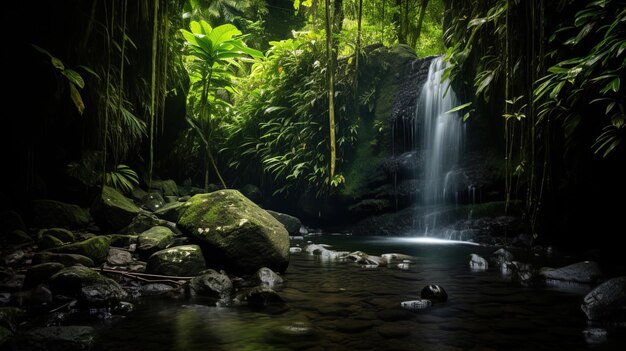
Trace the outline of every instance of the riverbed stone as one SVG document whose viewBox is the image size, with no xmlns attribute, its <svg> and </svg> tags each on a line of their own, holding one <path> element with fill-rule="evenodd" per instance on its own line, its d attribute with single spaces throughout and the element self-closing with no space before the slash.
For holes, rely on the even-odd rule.
<svg viewBox="0 0 626 351">
<path fill-rule="evenodd" d="M 600 320 L 616 318 L 621 321 L 626 321 L 626 275 L 608 280 L 595 288 L 584 297 L 581 308 L 590 320 Z"/>
<path fill-rule="evenodd" d="M 435 302 L 446 302 L 448 298 L 448 295 L 444 288 L 440 286 L 435 284 L 431 284 L 424 287 L 421 291 L 420 295 L 422 299 L 426 299 Z"/>
<path fill-rule="evenodd" d="M 144 208 L 152 212 L 154 212 L 162 208 L 165 204 L 165 202 L 161 194 L 157 192 L 152 192 L 147 194 L 142 198 L 141 203 L 143 207 Z"/>
<path fill-rule="evenodd" d="M 540 274 L 547 279 L 566 281 L 587 284 L 592 284 L 597 282 L 602 279 L 603 273 L 598 263 L 591 261 L 585 261 L 576 263 L 563 267 L 554 269 L 552 268 L 541 268 Z"/>
<path fill-rule="evenodd" d="M 488 262 L 482 257 L 476 254 L 470 254 L 470 258 L 469 262 L 470 268 L 477 270 L 484 270 L 488 269 Z"/>
<path fill-rule="evenodd" d="M 91 207 L 91 212 L 98 225 L 104 228 L 112 230 L 118 230 L 125 227 L 130 224 L 133 219 L 141 210 L 129 199 L 113 188 L 108 186 L 103 186 L 101 192 Z"/>
<path fill-rule="evenodd" d="M 78 264 L 88 267 L 92 267 L 95 265 L 93 260 L 90 258 L 82 255 L 74 254 L 59 253 L 45 252 L 37 253 L 33 256 L 33 263 L 36 264 L 41 263 L 56 262 L 60 263 L 67 267 L 68 266 L 72 266 Z"/>
<path fill-rule="evenodd" d="M 138 237 L 138 246 L 137 248 L 140 253 L 141 254 L 147 257 L 151 254 L 157 251 L 162 250 L 168 247 L 174 238 L 174 234 L 169 228 L 161 226 L 155 226 L 142 233 Z"/>
<path fill-rule="evenodd" d="M 182 234 L 176 226 L 176 224 L 159 218 L 155 215 L 151 213 L 146 212 L 142 212 L 135 216 L 129 225 L 121 229 L 120 232 L 122 233 L 134 235 L 136 234 L 140 234 L 156 226 L 163 226 L 168 228 L 177 235 L 181 235 Z"/>
<path fill-rule="evenodd" d="M 47 282 L 50 277 L 65 267 L 62 263 L 50 262 L 46 263 L 37 264 L 32 266 L 26 271 L 24 283 L 24 288 L 28 288 L 33 287 L 39 284 Z"/>
<path fill-rule="evenodd" d="M 501 267 L 504 264 L 512 262 L 514 258 L 513 254 L 509 251 L 505 249 L 501 248 L 496 251 L 492 253 L 490 257 L 490 261 L 493 265 L 497 267 Z"/>
<path fill-rule="evenodd" d="M 245 292 L 237 298 L 239 301 L 246 302 L 250 306 L 256 308 L 263 308 L 277 306 L 282 306 L 286 304 L 285 300 L 275 291 L 268 287 L 263 286 L 259 286 L 249 290 Z"/>
<path fill-rule="evenodd" d="M 64 203 L 59 201 L 51 200 L 32 200 L 31 205 L 32 219 L 31 221 L 33 226 L 40 228 L 48 228 L 57 227 L 73 229 L 85 228 L 90 222 L 91 218 L 88 211 L 76 205 Z"/>
<path fill-rule="evenodd" d="M 289 234 L 291 236 L 295 236 L 299 235 L 299 232 L 302 225 L 301 220 L 296 217 L 287 214 L 269 210 L 266 211 L 271 215 L 283 225 Z"/>
<path fill-rule="evenodd" d="M 170 179 L 171 180 L 152 180 L 151 185 L 151 190 L 155 190 L 160 192 L 164 196 L 180 196 L 179 189 L 175 181 Z"/>
<path fill-rule="evenodd" d="M 400 303 L 400 306 L 405 309 L 413 311 L 417 311 L 426 309 L 432 306 L 432 302 L 430 300 L 424 299 L 415 299 L 417 300 L 404 301 Z"/>
<path fill-rule="evenodd" d="M 59 240 L 63 243 L 68 243 L 72 242 L 76 240 L 75 234 L 66 229 L 62 228 L 48 228 L 46 229 L 42 229 L 37 233 L 37 237 L 39 241 L 44 235 L 49 235 Z"/>
<path fill-rule="evenodd" d="M 211 269 L 201 272 L 201 275 L 194 277 L 190 282 L 190 288 L 192 295 L 200 297 L 205 297 L 218 300 L 229 300 L 233 292 L 233 285 L 228 276 Z"/>
<path fill-rule="evenodd" d="M 177 223 L 183 232 L 201 242 L 209 254 L 212 263 L 217 267 L 243 274 L 252 274 L 262 267 L 267 267 L 275 271 L 284 272 L 289 262 L 289 236 L 284 226 L 264 210 L 235 190 L 221 190 L 212 193 L 195 195 L 186 204 L 187 208 Z"/>
<path fill-rule="evenodd" d="M 111 239 L 106 236 L 96 236 L 89 239 L 55 248 L 50 249 L 49 251 L 55 253 L 63 253 L 83 255 L 90 258 L 96 263 L 100 263 L 105 261 L 108 253 Z"/>
<path fill-rule="evenodd" d="M 99 306 L 106 305 L 124 298 L 128 295 L 123 288 L 114 280 L 103 276 L 89 268 L 81 266 L 71 266 L 63 269 L 52 276 L 50 280 L 50 286 L 52 291 L 56 294 L 71 296 L 79 299 L 80 303 L 84 303 L 90 306 Z"/>
<path fill-rule="evenodd" d="M 146 273 L 173 276 L 182 276 L 186 277 L 198 275 L 202 271 L 206 269 L 206 266 L 202 251 L 198 245 L 186 245 L 182 246 L 173 247 L 158 251 L 151 255 L 147 262 Z"/>
<path fill-rule="evenodd" d="M 155 215 L 160 218 L 172 222 L 177 222 L 180 216 L 186 207 L 184 206 L 185 202 L 181 202 L 175 201 L 176 202 L 167 203 L 162 207 L 154 211 Z"/>
<path fill-rule="evenodd" d="M 88 326 L 52 326 L 32 329 L 19 336 L 19 343 L 24 345 L 26 350 L 44 350 L 83 351 L 92 350 L 95 345 L 95 332 L 93 328 Z"/>
<path fill-rule="evenodd" d="M 57 247 L 63 246 L 64 242 L 57 238 L 53 236 L 47 234 L 43 234 L 38 241 L 38 246 L 40 250 L 45 250 Z"/>
<path fill-rule="evenodd" d="M 255 273 L 254 278 L 257 284 L 272 287 L 280 285 L 283 283 L 283 278 L 276 273 L 270 269 L 266 267 L 262 267 Z"/>
<path fill-rule="evenodd" d="M 114 248 L 110 248 L 107 257 L 106 261 L 109 265 L 118 266 L 126 266 L 132 263 L 133 259 L 131 253 L 125 250 Z"/>
<path fill-rule="evenodd" d="M 118 247 L 127 248 L 131 245 L 137 243 L 138 235 L 113 234 L 108 234 L 110 235 L 106 235 L 111 239 L 111 246 Z"/>
</svg>

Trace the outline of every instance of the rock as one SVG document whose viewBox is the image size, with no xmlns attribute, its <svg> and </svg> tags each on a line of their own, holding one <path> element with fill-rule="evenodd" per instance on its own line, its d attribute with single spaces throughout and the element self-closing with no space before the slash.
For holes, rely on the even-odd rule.
<svg viewBox="0 0 626 351">
<path fill-rule="evenodd" d="M 89 306 L 99 306 L 106 305 L 124 298 L 128 295 L 116 281 L 101 275 L 89 268 L 81 266 L 71 266 L 63 269 L 52 276 L 50 280 L 50 285 L 51 289 L 54 293 L 78 298 L 80 302 L 85 303 Z"/>
<path fill-rule="evenodd" d="M 512 275 L 512 281 L 518 283 L 523 286 L 533 286 L 542 285 L 545 281 L 543 277 L 539 274 L 539 270 L 537 268 L 530 264 L 514 261 L 508 264 L 507 263 L 507 268 L 511 271 Z"/>
<path fill-rule="evenodd" d="M 50 228 L 57 227 L 75 229 L 86 227 L 91 220 L 90 216 L 87 210 L 85 210 L 76 205 L 70 204 L 52 200 L 35 200 L 31 202 L 32 220 L 32 225 L 39 228 Z"/>
<path fill-rule="evenodd" d="M 144 190 L 137 186 L 135 186 L 132 191 L 131 194 L 131 198 L 137 202 L 137 203 L 141 203 L 145 196 L 149 194 Z"/>
<path fill-rule="evenodd" d="M 255 274 L 254 277 L 256 281 L 259 285 L 264 285 L 270 287 L 272 287 L 283 284 L 283 279 L 277 274 L 269 268 L 263 267 L 258 270 Z"/>
<path fill-rule="evenodd" d="M 448 295 L 444 288 L 438 285 L 428 285 L 422 289 L 421 294 L 421 298 L 429 300 L 433 302 L 446 302 L 448 298 Z"/>
<path fill-rule="evenodd" d="M 165 204 L 165 202 L 163 198 L 160 193 L 154 192 L 152 192 L 147 194 L 142 198 L 141 202 L 143 207 L 153 212 L 158 210 L 162 208 Z"/>
<path fill-rule="evenodd" d="M 70 231 L 66 229 L 60 228 L 52 228 L 48 229 L 42 229 L 36 234 L 39 241 L 45 235 L 49 235 L 57 239 L 63 243 L 68 243 L 72 242 L 77 239 L 74 234 Z"/>
<path fill-rule="evenodd" d="M 555 269 L 549 268 L 541 268 L 540 274 L 547 279 L 566 281 L 587 284 L 592 284 L 597 282 L 602 278 L 603 274 L 598 263 L 591 261 L 585 261 L 576 263 L 563 267 Z"/>
<path fill-rule="evenodd" d="M 0 229 L 2 233 L 8 233 L 17 230 L 26 231 L 26 227 L 22 218 L 17 212 L 13 211 L 0 211 L 0 224 L 1 228 Z"/>
<path fill-rule="evenodd" d="M 302 252 L 302 248 L 298 247 L 290 247 L 289 250 L 290 253 L 298 253 Z"/>
<path fill-rule="evenodd" d="M 482 257 L 478 255 L 474 254 L 470 254 L 470 259 L 469 263 L 470 267 L 474 270 L 484 270 L 488 269 L 488 262 Z"/>
<path fill-rule="evenodd" d="M 81 351 L 90 350 L 96 345 L 94 335 L 95 333 L 93 327 L 83 326 L 53 326 L 33 329 L 19 336 L 19 343 L 25 346 L 24 349 L 29 350 L 48 350 Z"/>
<path fill-rule="evenodd" d="M 122 233 L 133 234 L 140 234 L 156 226 L 163 226 L 168 228 L 177 235 L 183 234 L 176 228 L 176 224 L 162 219 L 159 219 L 156 215 L 147 213 L 139 213 L 131 222 L 128 226 L 120 230 Z"/>
<path fill-rule="evenodd" d="M 40 263 L 57 262 L 62 264 L 67 267 L 72 266 L 78 264 L 88 267 L 92 267 L 95 265 L 92 259 L 83 255 L 71 254 L 60 253 L 42 252 L 43 253 L 38 253 L 33 256 L 33 263 L 36 264 Z"/>
<path fill-rule="evenodd" d="M 205 261 L 200 247 L 196 245 L 184 245 L 170 248 L 155 252 L 148 260 L 146 268 L 146 272 L 152 274 L 189 277 L 198 275 L 202 271 L 206 269 Z"/>
<path fill-rule="evenodd" d="M 10 266 L 20 264 L 25 257 L 25 254 L 23 250 L 16 250 L 4 256 L 3 260 L 5 265 Z"/>
<path fill-rule="evenodd" d="M 159 218 L 172 222 L 177 222 L 180 216 L 185 209 L 184 202 L 179 202 L 177 201 L 166 204 L 161 208 L 153 212 Z"/>
<path fill-rule="evenodd" d="M 390 263 L 396 261 L 406 261 L 404 260 L 412 261 L 416 259 L 414 256 L 406 255 L 407 254 L 391 253 L 386 253 L 381 255 L 381 258 L 388 263 Z"/>
<path fill-rule="evenodd" d="M 98 264 L 105 261 L 108 254 L 110 243 L 110 238 L 106 236 L 97 236 L 92 238 L 79 242 L 50 249 L 49 251 L 55 253 L 64 253 L 81 255 L 88 257 Z"/>
<path fill-rule="evenodd" d="M 150 283 L 141 286 L 139 291 L 142 296 L 154 296 L 172 293 L 177 289 L 169 285 L 160 283 Z"/>
<path fill-rule="evenodd" d="M 151 190 L 156 190 L 161 192 L 165 196 L 181 196 L 177 185 L 174 180 L 152 180 L 151 186 Z"/>
<path fill-rule="evenodd" d="M 126 266 L 132 263 L 133 259 L 131 253 L 125 250 L 118 249 L 114 248 L 110 248 L 106 260 L 108 264 L 115 266 Z"/>
<path fill-rule="evenodd" d="M 153 253 L 160 250 L 167 248 L 174 238 L 174 234 L 169 228 L 161 226 L 156 226 L 140 234 L 138 238 L 138 251 L 143 255 L 147 257 Z"/>
<path fill-rule="evenodd" d="M 142 261 L 135 261 L 128 266 L 128 270 L 132 272 L 143 273 L 145 272 L 147 263 Z"/>
<path fill-rule="evenodd" d="M 166 204 L 177 202 L 178 202 L 180 197 L 178 196 L 165 196 L 164 199 Z M 185 202 L 189 199 L 186 199 L 181 202 Z"/>
<path fill-rule="evenodd" d="M 598 344 L 603 343 L 607 341 L 608 333 L 606 329 L 600 328 L 588 328 L 584 330 L 583 329 L 583 334 L 588 345 L 589 344 Z"/>
<path fill-rule="evenodd" d="M 99 226 L 112 230 L 118 230 L 125 227 L 131 223 L 133 219 L 141 210 L 129 199 L 124 196 L 115 189 L 108 186 L 103 186 L 101 193 L 96 199 L 91 208 L 91 212 Z"/>
<path fill-rule="evenodd" d="M 490 257 L 490 261 L 493 265 L 497 267 L 501 267 L 504 263 L 505 264 L 512 262 L 514 258 L 512 253 L 502 248 L 494 252 Z"/>
<path fill-rule="evenodd" d="M 50 262 L 48 263 L 43 263 L 31 266 L 26 272 L 25 277 L 24 284 L 24 288 L 28 288 L 33 287 L 39 284 L 47 282 L 50 277 L 65 267 L 62 263 Z"/>
<path fill-rule="evenodd" d="M 251 184 L 247 184 L 240 189 L 239 190 L 240 193 L 248 199 L 252 201 L 257 204 L 261 204 L 263 201 L 263 195 L 260 189 L 260 188 L 255 185 Z"/>
<path fill-rule="evenodd" d="M 113 308 L 113 312 L 117 314 L 127 315 L 134 311 L 135 307 L 132 303 L 123 301 L 121 301 Z"/>
<path fill-rule="evenodd" d="M 282 297 L 272 289 L 264 286 L 259 286 L 252 289 L 246 292 L 241 296 L 238 297 L 238 300 L 247 302 L 249 306 L 257 308 L 262 308 L 274 306 L 282 306 L 286 303 Z"/>
<path fill-rule="evenodd" d="M 210 269 L 205 271 L 204 271 L 198 276 L 190 280 L 190 288 L 192 295 L 196 296 L 205 297 L 218 300 L 229 300 L 233 292 L 233 285 L 229 277 L 224 274 L 219 273 Z"/>
<path fill-rule="evenodd" d="M 268 213 L 246 198 L 236 190 L 222 190 L 207 194 L 194 195 L 186 204 L 187 208 L 179 219 L 178 224 L 182 231 L 200 241 L 210 254 L 210 258 L 217 267 L 244 274 L 252 274 L 262 267 L 267 267 L 275 271 L 282 272 L 286 269 L 289 262 L 289 236 L 284 226 Z"/>
<path fill-rule="evenodd" d="M 0 246 L 5 247 L 10 247 L 19 248 L 30 245 L 34 243 L 33 239 L 24 231 L 19 229 L 15 229 L 7 233 L 6 235 L 0 236 Z"/>
<path fill-rule="evenodd" d="M 13 333 L 9 330 L 4 327 L 0 326 L 0 347 L 1 347 L 6 344 L 13 338 Z"/>
<path fill-rule="evenodd" d="M 295 236 L 299 235 L 300 229 L 302 225 L 301 221 L 297 218 L 293 216 L 286 214 L 269 210 L 266 211 L 271 215 L 283 225 L 289 234 L 291 236 Z"/>
<path fill-rule="evenodd" d="M 595 288 L 585 296 L 581 308 L 590 320 L 594 320 L 617 319 L 621 321 L 626 320 L 626 275 L 608 280 Z"/>
<path fill-rule="evenodd" d="M 64 242 L 55 237 L 51 236 L 52 235 L 45 234 L 40 238 L 38 242 L 38 246 L 40 250 L 45 250 L 57 247 L 63 246 Z"/>
<path fill-rule="evenodd" d="M 428 308 L 432 306 L 432 302 L 430 300 L 424 299 L 418 299 L 420 300 L 416 300 L 404 301 L 400 303 L 401 307 L 405 309 L 414 311 L 418 310 L 422 310 Z"/>
<path fill-rule="evenodd" d="M 137 243 L 138 235 L 133 235 L 113 234 L 109 234 L 111 235 L 107 235 L 111 240 L 111 246 L 127 248 L 131 245 Z"/>
</svg>

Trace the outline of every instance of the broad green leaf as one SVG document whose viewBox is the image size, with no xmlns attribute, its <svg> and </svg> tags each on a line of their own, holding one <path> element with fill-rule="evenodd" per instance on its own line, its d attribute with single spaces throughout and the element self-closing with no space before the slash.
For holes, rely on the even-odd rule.
<svg viewBox="0 0 626 351">
<path fill-rule="evenodd" d="M 69 81 L 73 83 L 80 88 L 84 88 L 84 81 L 81 75 L 77 72 L 73 70 L 69 69 L 65 69 L 62 73 L 65 77 L 66 76 Z"/>
<path fill-rule="evenodd" d="M 85 108 L 82 98 L 78 90 L 75 85 L 71 82 L 69 82 L 70 92 L 70 96 L 80 115 L 82 115 Z"/>
<path fill-rule="evenodd" d="M 473 104 L 471 103 L 473 102 L 469 102 L 455 107 L 444 113 L 451 113 L 459 111 Z"/>
<path fill-rule="evenodd" d="M 94 71 L 90 68 L 86 66 L 82 65 L 77 66 L 81 68 L 95 77 L 99 80 L 100 80 L 100 76 Z"/>
<path fill-rule="evenodd" d="M 238 36 L 242 34 L 234 25 L 230 24 L 225 24 L 215 28 L 209 33 L 207 35 L 215 45 L 219 44 L 232 39 L 234 36 Z"/>
</svg>

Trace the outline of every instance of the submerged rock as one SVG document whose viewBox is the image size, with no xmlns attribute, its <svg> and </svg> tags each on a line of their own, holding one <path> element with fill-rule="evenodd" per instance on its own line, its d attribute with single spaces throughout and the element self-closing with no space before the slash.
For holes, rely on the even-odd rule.
<svg viewBox="0 0 626 351">
<path fill-rule="evenodd" d="M 261 268 L 255 273 L 254 277 L 257 283 L 257 284 L 272 287 L 283 284 L 283 280 L 280 276 L 270 269 L 266 267 Z"/>
<path fill-rule="evenodd" d="M 201 273 L 201 275 L 194 277 L 190 282 L 190 288 L 192 295 L 197 296 L 206 297 L 218 300 L 227 300 L 231 298 L 233 291 L 233 285 L 229 277 L 214 270 L 209 269 Z"/>
<path fill-rule="evenodd" d="M 115 189 L 108 186 L 103 186 L 102 190 L 91 208 L 91 212 L 99 226 L 113 230 L 118 230 L 130 224 L 133 219 L 141 210 L 129 199 L 124 196 Z"/>
<path fill-rule="evenodd" d="M 155 252 L 148 260 L 146 268 L 146 272 L 152 274 L 189 277 L 190 276 L 195 276 L 207 268 L 205 262 L 200 246 L 194 245 L 184 245 L 170 248 Z"/>
<path fill-rule="evenodd" d="M 291 236 L 295 236 L 299 235 L 300 229 L 302 225 L 301 221 L 297 218 L 293 216 L 286 214 L 269 210 L 266 211 L 271 215 L 283 225 L 289 234 Z"/>
<path fill-rule="evenodd" d="M 400 303 L 401 307 L 405 309 L 414 311 L 427 309 L 428 308 L 432 306 L 432 302 L 430 300 L 424 299 L 418 299 L 420 300 L 416 300 L 404 301 Z"/>
<path fill-rule="evenodd" d="M 446 302 L 448 298 L 448 295 L 444 288 L 438 285 L 429 285 L 423 288 L 420 295 L 422 299 L 426 299 L 435 302 Z"/>
<path fill-rule="evenodd" d="M 506 265 L 511 273 L 511 277 L 512 281 L 517 283 L 523 286 L 534 286 L 541 285 L 545 283 L 545 279 L 539 274 L 539 270 L 534 266 L 530 264 L 514 261 Z"/>
<path fill-rule="evenodd" d="M 566 281 L 587 284 L 592 284 L 597 282 L 602 278 L 603 274 L 598 263 L 591 261 L 586 261 L 582 262 L 576 263 L 563 267 L 554 269 L 552 268 L 541 268 L 540 274 L 547 279 Z"/>
<path fill-rule="evenodd" d="M 210 259 L 214 265 L 238 273 L 251 274 L 262 267 L 267 267 L 273 270 L 281 272 L 285 270 L 289 262 L 289 236 L 284 226 L 264 210 L 259 207 L 236 190 L 221 190 L 208 194 L 201 194 L 193 196 L 186 204 L 187 208 L 180 217 L 178 224 L 182 231 L 200 241 L 210 255 Z"/>
<path fill-rule="evenodd" d="M 35 200 L 31 202 L 32 220 L 32 225 L 39 228 L 48 228 L 57 227 L 74 229 L 75 228 L 82 228 L 87 226 L 91 220 L 91 218 L 88 211 L 76 205 L 61 202 L 52 200 Z"/>
<path fill-rule="evenodd" d="M 590 320 L 618 319 L 622 321 L 626 320 L 626 276 L 614 278 L 607 281 L 595 288 L 585 296 L 581 308 Z"/>
<path fill-rule="evenodd" d="M 111 239 L 106 236 L 97 236 L 92 238 L 79 242 L 50 249 L 49 252 L 75 254 L 85 256 L 98 263 L 105 261 L 108 254 Z"/>
<path fill-rule="evenodd" d="M 484 270 L 488 269 L 488 262 L 482 257 L 478 255 L 474 254 L 470 254 L 470 259 L 469 263 L 470 267 L 474 270 Z"/>
<path fill-rule="evenodd" d="M 264 286 L 260 286 L 251 289 L 236 298 L 241 302 L 246 302 L 249 306 L 257 308 L 263 308 L 275 306 L 282 306 L 286 303 L 284 299 L 277 293 L 272 289 Z"/>
<path fill-rule="evenodd" d="M 504 264 L 509 263 L 513 261 L 514 257 L 512 253 L 505 249 L 501 248 L 493 253 L 490 257 L 490 262 L 495 265 L 493 266 L 500 267 Z"/>
<path fill-rule="evenodd" d="M 116 281 L 101 275 L 89 268 L 81 266 L 71 266 L 63 269 L 51 277 L 50 284 L 52 291 L 56 294 L 71 296 L 79 299 L 79 301 L 85 303 L 90 306 L 96 305 L 100 306 L 110 304 L 126 297 L 127 294 Z"/>
</svg>

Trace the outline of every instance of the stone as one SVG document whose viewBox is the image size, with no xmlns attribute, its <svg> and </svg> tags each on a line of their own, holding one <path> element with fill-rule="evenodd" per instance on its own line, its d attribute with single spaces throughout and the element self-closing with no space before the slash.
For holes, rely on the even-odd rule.
<svg viewBox="0 0 626 351">
<path fill-rule="evenodd" d="M 270 287 L 281 285 L 283 283 L 283 279 L 280 276 L 270 269 L 266 267 L 262 267 L 255 273 L 254 277 L 256 281 L 259 285 L 264 285 Z"/>
<path fill-rule="evenodd" d="M 175 291 L 176 289 L 169 285 L 161 283 L 151 283 L 140 286 L 139 292 L 143 296 L 155 296 L 159 295 L 168 294 Z"/>
<path fill-rule="evenodd" d="M 167 248 L 174 238 L 174 234 L 169 228 L 161 226 L 156 226 L 140 234 L 138 238 L 138 244 L 137 248 L 139 253 L 147 257 L 153 253 L 160 250 Z"/>
<path fill-rule="evenodd" d="M 131 245 L 137 243 L 138 235 L 134 235 L 114 234 L 109 234 L 111 235 L 107 235 L 111 240 L 111 246 L 126 248 L 127 248 Z"/>
<path fill-rule="evenodd" d="M 186 207 L 183 205 L 186 203 L 177 201 L 166 204 L 161 208 L 153 212 L 159 218 L 172 222 L 177 222 L 180 216 Z"/>
<path fill-rule="evenodd" d="M 118 230 L 125 227 L 131 223 L 133 219 L 141 210 L 129 199 L 124 196 L 115 189 L 108 186 L 103 186 L 101 193 L 97 197 L 91 208 L 91 212 L 98 225 L 109 230 Z"/>
<path fill-rule="evenodd" d="M 238 297 L 238 300 L 245 302 L 250 306 L 256 308 L 264 308 L 274 306 L 281 306 L 286 304 L 285 300 L 277 293 L 272 289 L 264 286 L 261 286 L 250 289 L 241 296 Z"/>
<path fill-rule="evenodd" d="M 163 198 L 160 193 L 156 192 L 152 192 L 147 194 L 141 199 L 142 207 L 152 212 L 154 212 L 162 208 L 165 204 L 165 202 Z"/>
<path fill-rule="evenodd" d="M 40 263 L 57 262 L 62 264 L 67 267 L 79 264 L 87 267 L 91 267 L 95 266 L 94 261 L 90 258 L 82 255 L 74 254 L 57 253 L 45 252 L 34 254 L 33 259 L 33 263 L 36 264 Z"/>
<path fill-rule="evenodd" d="M 47 229 L 42 229 L 36 234 L 39 241 L 45 235 L 49 235 L 57 239 L 63 243 L 68 243 L 72 242 L 77 239 L 74 234 L 70 231 L 66 229 L 60 228 L 51 228 Z"/>
<path fill-rule="evenodd" d="M 225 301 L 231 298 L 233 291 L 233 285 L 229 277 L 224 274 L 219 273 L 214 270 L 209 269 L 201 273 L 201 275 L 194 277 L 190 282 L 190 289 L 193 296 L 205 297 L 217 300 Z"/>
<path fill-rule="evenodd" d="M 120 230 L 120 232 L 128 234 L 140 234 L 156 226 L 163 226 L 168 228 L 177 235 L 183 234 L 176 228 L 176 224 L 162 219 L 159 219 L 156 215 L 148 213 L 139 213 L 131 222 L 128 226 Z"/>
<path fill-rule="evenodd" d="M 240 189 L 239 188 L 239 192 L 248 199 L 252 201 L 257 204 L 261 204 L 263 201 L 263 195 L 259 187 L 255 185 L 251 184 L 247 184 Z"/>
<path fill-rule="evenodd" d="M 205 261 L 200 247 L 196 245 L 184 245 L 170 248 L 155 252 L 148 260 L 146 268 L 146 272 L 152 274 L 189 277 L 198 275 L 202 271 L 206 269 Z"/>
<path fill-rule="evenodd" d="M 19 248 L 30 245 L 34 243 L 33 239 L 24 231 L 20 229 L 15 229 L 0 237 L 0 246 Z"/>
<path fill-rule="evenodd" d="M 585 261 L 576 263 L 563 267 L 554 269 L 550 268 L 542 268 L 539 274 L 548 279 L 588 284 L 593 284 L 601 280 L 603 276 L 602 271 L 598 263 L 591 261 Z"/>
<path fill-rule="evenodd" d="M 416 300 L 404 301 L 400 303 L 400 306 L 405 309 L 413 311 L 422 310 L 426 309 L 432 306 L 432 302 L 430 300 L 424 299 L 418 299 L 420 300 Z"/>
<path fill-rule="evenodd" d="M 493 265 L 497 267 L 501 267 L 504 263 L 505 264 L 509 263 L 513 261 L 514 257 L 512 253 L 505 249 L 501 248 L 494 252 L 490 257 L 490 261 Z"/>
<path fill-rule="evenodd" d="M 448 298 L 448 295 L 444 288 L 438 285 L 431 284 L 433 285 L 428 285 L 423 288 L 420 295 L 422 299 L 426 299 L 435 302 L 446 302 Z"/>
<path fill-rule="evenodd" d="M 114 248 L 110 248 L 107 257 L 106 262 L 111 265 L 116 266 L 127 266 L 133 262 L 133 259 L 131 253 L 125 250 L 118 249 Z"/>
<path fill-rule="evenodd" d="M 48 327 L 36 328 L 28 331 L 19 337 L 19 343 L 23 345 L 25 350 L 52 350 L 75 351 L 80 351 L 91 350 L 96 345 L 95 340 L 95 332 L 93 328 L 88 326 L 54 326 Z"/>
<path fill-rule="evenodd" d="M 92 306 L 105 306 L 124 298 L 128 296 L 125 290 L 114 280 L 103 276 L 89 268 L 81 266 L 71 266 L 63 269 L 52 276 L 50 280 L 50 288 L 54 293 L 78 298 L 79 302 Z"/>
<path fill-rule="evenodd" d="M 62 263 L 50 262 L 48 263 L 43 263 L 31 266 L 26 272 L 25 277 L 24 284 L 24 288 L 30 288 L 42 283 L 46 283 L 50 277 L 65 267 Z"/>
<path fill-rule="evenodd" d="M 132 199 L 139 203 L 141 203 L 144 198 L 148 193 L 144 190 L 141 188 L 137 186 L 135 186 L 132 191 L 130 195 Z"/>
<path fill-rule="evenodd" d="M 298 247 L 290 247 L 289 250 L 290 253 L 298 253 L 302 252 L 302 248 Z"/>
<path fill-rule="evenodd" d="M 512 281 L 517 283 L 523 286 L 533 286 L 542 285 L 546 280 L 539 274 L 539 270 L 533 265 L 516 261 L 507 264 L 507 268 L 511 271 L 511 277 Z"/>
<path fill-rule="evenodd" d="M 90 223 L 91 219 L 88 211 L 76 205 L 70 204 L 52 200 L 33 200 L 31 204 L 32 218 L 32 225 L 39 228 L 51 228 L 56 227 L 74 229 L 78 229 L 86 227 Z"/>
<path fill-rule="evenodd" d="M 626 320 L 626 291 L 626 275 L 608 280 L 595 288 L 584 297 L 581 308 L 586 315 L 588 319 L 593 320 L 618 319 L 622 321 Z"/>
<path fill-rule="evenodd" d="M 97 236 L 86 240 L 50 249 L 49 251 L 55 253 L 61 253 L 76 254 L 88 257 L 96 263 L 100 263 L 105 261 L 108 254 L 111 239 L 106 236 Z"/>
<path fill-rule="evenodd" d="M 301 221 L 297 218 L 293 216 L 286 214 L 269 210 L 266 211 L 271 215 L 283 225 L 289 234 L 291 236 L 295 236 L 299 235 L 300 229 L 302 225 Z"/>
<path fill-rule="evenodd" d="M 181 196 L 177 185 L 174 180 L 152 180 L 151 185 L 151 190 L 156 190 L 160 192 L 165 196 Z"/>
<path fill-rule="evenodd" d="M 57 238 L 53 236 L 46 234 L 45 234 L 39 239 L 38 244 L 38 248 L 41 250 L 45 250 L 57 247 L 63 246 L 64 242 Z"/>
<path fill-rule="evenodd" d="M 289 262 L 289 236 L 284 226 L 264 210 L 259 207 L 236 190 L 222 190 L 207 194 L 194 195 L 186 204 L 187 208 L 180 217 L 178 224 L 183 232 L 199 241 L 207 250 L 212 266 L 243 274 L 252 274 L 262 267 L 267 267 L 278 272 L 284 272 Z"/>
<path fill-rule="evenodd" d="M 488 262 L 482 257 L 478 255 L 474 254 L 470 254 L 470 259 L 469 264 L 471 269 L 476 270 L 484 270 L 488 269 Z"/>
</svg>

